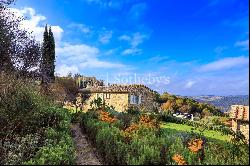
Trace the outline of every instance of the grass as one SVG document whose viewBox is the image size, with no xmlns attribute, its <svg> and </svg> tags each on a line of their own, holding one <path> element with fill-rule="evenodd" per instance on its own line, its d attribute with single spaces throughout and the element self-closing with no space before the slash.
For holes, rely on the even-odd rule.
<svg viewBox="0 0 250 166">
<path fill-rule="evenodd" d="M 167 122 L 168 123 L 164 122 L 166 123 L 162 123 L 161 126 L 162 129 L 167 129 L 171 131 L 175 131 L 179 132 L 177 131 L 184 132 L 189 132 L 193 131 L 197 133 L 200 133 L 206 137 L 211 139 L 213 140 L 215 139 L 219 141 L 229 141 L 230 139 L 231 138 L 227 135 L 223 135 L 222 132 L 218 131 L 211 130 L 207 130 L 203 131 L 203 133 L 198 129 L 194 129 L 194 127 L 182 124 L 179 124 Z"/>
</svg>

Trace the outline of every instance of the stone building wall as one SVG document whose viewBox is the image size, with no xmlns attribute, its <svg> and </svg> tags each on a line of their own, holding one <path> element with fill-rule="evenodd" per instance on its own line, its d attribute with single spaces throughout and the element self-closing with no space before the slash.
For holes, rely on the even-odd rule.
<svg viewBox="0 0 250 166">
<path fill-rule="evenodd" d="M 114 106 L 116 111 L 120 112 L 125 111 L 128 107 L 132 107 L 137 108 L 141 111 L 153 111 L 157 106 L 156 102 L 154 101 L 156 92 L 143 85 L 118 85 L 114 84 L 112 85 L 107 87 L 103 86 L 92 87 L 90 88 L 82 89 L 82 93 L 86 93 L 90 94 L 90 97 L 85 102 L 84 110 L 88 110 L 90 107 L 90 102 L 99 97 L 104 101 L 105 99 L 106 104 L 111 105 L 109 106 Z M 140 102 L 135 104 L 130 102 L 131 98 L 132 95 L 140 98 Z M 108 97 L 105 95 L 108 94 Z"/>
<path fill-rule="evenodd" d="M 230 113 L 230 117 L 232 120 L 232 130 L 236 132 L 237 131 L 241 131 L 244 136 L 245 136 L 248 142 L 249 138 L 249 106 L 237 105 L 232 105 L 231 108 Z"/>
<path fill-rule="evenodd" d="M 154 93 L 153 93 L 150 91 L 149 91 L 143 87 L 139 87 L 132 89 L 132 90 L 129 94 L 129 100 L 131 96 L 131 95 L 140 96 L 141 98 L 141 103 L 139 104 L 131 104 L 130 102 L 129 106 L 135 107 L 142 111 L 153 111 L 157 106 L 156 102 L 154 101 L 155 97 Z"/>
<path fill-rule="evenodd" d="M 244 121 L 240 121 L 238 120 L 232 119 L 232 130 L 236 132 L 237 131 L 241 131 L 241 132 L 246 138 L 248 142 L 249 140 L 249 123 Z"/>
<path fill-rule="evenodd" d="M 126 110 L 128 108 L 129 102 L 128 98 L 129 94 L 127 93 L 108 93 L 110 97 L 111 98 L 106 98 L 105 94 L 104 96 L 104 100 L 107 105 L 112 106 L 114 107 L 117 112 L 122 112 Z"/>
<path fill-rule="evenodd" d="M 87 99 L 84 105 L 84 111 L 86 111 L 92 107 L 90 105 L 91 101 L 92 101 L 98 98 L 98 97 L 102 99 L 103 102 L 104 100 L 106 104 L 110 106 L 113 106 L 117 112 L 121 112 L 126 110 L 128 107 L 128 93 L 104 93 L 100 92 L 101 93 L 95 92 L 97 93 L 91 93 L 91 94 L 88 100 Z M 108 94 L 108 98 L 107 99 L 107 94 Z"/>
<path fill-rule="evenodd" d="M 84 112 L 89 111 L 87 110 L 91 108 L 91 103 L 90 105 L 91 101 L 92 101 L 96 99 L 96 93 L 92 93 L 86 101 L 84 102 L 83 107 Z"/>
</svg>

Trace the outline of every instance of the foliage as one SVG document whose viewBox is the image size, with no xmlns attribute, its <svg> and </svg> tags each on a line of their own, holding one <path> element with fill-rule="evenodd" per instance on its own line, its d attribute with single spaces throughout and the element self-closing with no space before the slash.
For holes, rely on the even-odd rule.
<svg viewBox="0 0 250 166">
<path fill-rule="evenodd" d="M 187 165 L 185 160 L 181 155 L 177 154 L 176 154 L 171 158 L 179 165 Z"/>
<path fill-rule="evenodd" d="M 121 127 L 120 127 L 113 123 L 107 122 L 100 119 L 100 112 L 106 112 L 105 106 L 101 106 L 100 108 L 93 109 L 93 108 L 83 115 L 82 124 L 84 130 L 97 148 L 100 155 L 104 158 L 106 163 L 113 165 L 119 164 L 126 165 L 155 165 L 178 164 L 182 165 L 189 164 L 197 165 L 208 164 L 248 164 L 249 162 L 245 158 L 250 155 L 246 144 L 237 145 L 230 142 L 226 142 L 223 144 L 219 144 L 203 137 L 204 136 L 191 132 L 190 133 L 184 132 L 174 132 L 169 129 L 164 129 L 159 128 L 156 122 L 155 116 L 144 114 L 139 115 L 137 119 L 133 121 L 133 116 L 128 113 L 119 113 L 116 117 L 119 122 L 127 124 Z M 232 152 L 237 149 L 243 154 L 244 158 L 239 154 Z M 219 150 L 220 161 L 216 155 Z M 108 113 L 105 113 L 105 115 L 112 116 Z"/>
<path fill-rule="evenodd" d="M 3 74 L 1 74 L 0 77 L 0 126 L 5 126 L 0 128 L 0 164 L 20 164 L 26 162 L 36 164 L 51 164 L 56 163 L 67 164 L 73 163 L 72 159 L 74 159 L 74 149 L 70 135 L 69 128 L 70 118 L 71 120 L 70 114 L 65 110 L 56 106 L 55 104 L 49 101 L 46 97 L 41 95 L 37 90 L 38 87 L 31 81 L 20 79 L 16 80 L 15 77 Z M 54 153 L 54 155 L 47 155 L 48 152 Z"/>
<path fill-rule="evenodd" d="M 173 95 L 166 93 L 161 94 L 163 95 L 158 96 L 157 100 L 161 105 L 161 110 L 164 112 L 170 113 L 170 114 L 174 112 L 193 113 L 196 113 L 201 114 L 204 116 L 218 115 L 222 115 L 222 112 L 218 111 L 220 110 L 211 105 L 205 103 L 201 103 L 189 98 L 181 97 Z"/>
<path fill-rule="evenodd" d="M 129 107 L 126 111 L 127 113 L 131 115 L 135 115 L 135 116 L 140 114 L 140 110 L 137 108 Z"/>
<path fill-rule="evenodd" d="M 58 104 L 62 105 L 62 104 L 65 100 L 67 96 L 67 94 L 65 88 L 60 84 L 56 82 L 57 83 L 52 83 L 48 84 L 48 88 L 46 94 L 49 99 L 53 101 L 58 103 Z"/>
<path fill-rule="evenodd" d="M 55 42 L 54 37 L 50 26 L 49 31 L 47 25 L 46 25 L 43 38 L 42 53 L 41 69 L 42 77 L 42 83 L 46 83 L 45 84 L 50 82 L 54 82 L 55 78 L 54 74 L 55 68 Z"/>
<path fill-rule="evenodd" d="M 65 127 L 67 128 L 61 128 L 60 132 L 52 128 L 48 128 L 46 131 L 46 136 L 45 145 L 41 148 L 39 150 L 33 158 L 32 158 L 28 161 L 24 162 L 24 164 L 33 165 L 38 165 L 36 164 L 43 165 L 65 165 L 74 164 L 74 144 L 68 129 L 66 125 Z"/>
<path fill-rule="evenodd" d="M 71 77 L 55 77 L 55 83 L 61 86 L 61 88 L 62 86 L 66 94 L 65 99 L 66 100 L 73 101 L 75 98 L 77 94 L 78 90 L 78 89 L 75 79 Z"/>
<path fill-rule="evenodd" d="M 100 111 L 99 120 L 104 121 L 102 122 L 113 123 L 118 120 L 114 117 L 110 116 L 110 113 L 105 111 Z"/>
<path fill-rule="evenodd" d="M 0 1 L 0 56 L 0 71 L 9 72 L 13 73 L 14 71 L 20 77 L 33 77 L 38 75 L 38 70 L 35 70 L 39 65 L 41 54 L 40 50 L 40 46 L 38 42 L 36 42 L 32 34 L 24 30 L 20 26 L 20 22 L 24 19 L 18 16 L 7 6 L 14 2 L 13 0 L 6 0 L 4 1 Z"/>
</svg>

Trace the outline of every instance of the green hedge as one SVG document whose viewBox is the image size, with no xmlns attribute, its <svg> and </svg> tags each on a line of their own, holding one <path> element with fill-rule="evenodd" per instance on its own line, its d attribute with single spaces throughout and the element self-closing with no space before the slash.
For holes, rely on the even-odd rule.
<svg viewBox="0 0 250 166">
<path fill-rule="evenodd" d="M 202 138 L 204 142 L 204 153 L 195 154 L 188 149 L 187 142 L 192 138 L 199 136 L 186 133 L 182 136 L 177 134 L 173 134 L 150 129 L 141 126 L 138 131 L 134 133 L 131 141 L 127 142 L 124 137 L 123 131 L 114 125 L 99 121 L 95 112 L 89 112 L 84 114 L 81 124 L 89 138 L 93 143 L 107 164 L 116 165 L 114 164 L 131 165 L 147 165 L 151 164 L 156 165 L 176 164 L 172 157 L 176 154 L 182 155 L 187 163 L 196 165 L 207 164 L 243 164 L 245 165 L 249 163 L 246 157 L 249 157 L 249 152 L 246 145 L 234 146 L 229 143 L 221 145 L 211 142 L 205 138 Z M 204 158 L 202 161 L 198 160 L 199 156 Z M 238 155 L 235 151 L 239 151 Z"/>
<path fill-rule="evenodd" d="M 44 146 L 40 148 L 39 149 L 35 156 L 28 161 L 23 162 L 23 164 L 32 165 L 65 165 L 74 164 L 75 162 L 75 149 L 73 140 L 71 136 L 70 131 L 69 125 L 70 125 L 71 118 L 67 110 L 61 109 L 57 109 L 59 110 L 55 110 L 58 112 L 62 119 L 59 124 L 57 128 L 52 128 L 50 127 L 45 130 L 45 137 Z"/>
</svg>

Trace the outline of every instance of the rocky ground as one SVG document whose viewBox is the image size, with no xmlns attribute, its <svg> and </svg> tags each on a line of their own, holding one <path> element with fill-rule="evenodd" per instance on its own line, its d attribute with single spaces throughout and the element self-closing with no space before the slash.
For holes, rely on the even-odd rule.
<svg viewBox="0 0 250 166">
<path fill-rule="evenodd" d="M 79 165 L 102 165 L 101 159 L 98 156 L 96 152 L 96 150 L 90 143 L 87 139 L 87 136 L 83 133 L 82 132 L 79 124 L 73 124 L 71 130 L 72 130 L 72 134 L 76 147 L 76 164 Z"/>
</svg>

